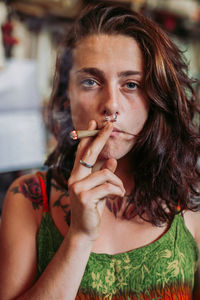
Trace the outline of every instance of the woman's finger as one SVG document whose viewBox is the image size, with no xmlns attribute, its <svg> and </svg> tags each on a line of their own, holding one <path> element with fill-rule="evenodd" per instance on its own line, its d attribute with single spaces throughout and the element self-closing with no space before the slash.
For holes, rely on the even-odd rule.
<svg viewBox="0 0 200 300">
<path fill-rule="evenodd" d="M 84 151 L 88 148 L 91 143 L 93 139 L 92 137 L 88 137 L 81 139 L 78 146 L 75 159 L 73 168 L 71 174 L 70 179 L 69 181 L 73 183 L 74 180 L 80 180 L 81 178 L 80 176 L 76 177 L 77 170 L 81 167 L 80 162 L 80 160 L 83 155 Z M 96 129 L 97 125 L 95 121 L 93 120 L 91 120 L 88 125 L 88 130 L 92 130 Z M 91 170 L 88 170 L 88 174 L 92 173 L 91 172 Z M 77 178 L 74 178 L 75 177 Z"/>
<path fill-rule="evenodd" d="M 99 155 L 106 143 L 109 138 L 111 133 L 113 129 L 113 124 L 111 123 L 107 123 L 105 127 L 99 132 L 97 136 L 93 141 L 88 148 L 84 153 L 82 157 L 82 160 L 87 161 L 89 160 L 91 164 L 95 164 L 96 161 Z"/>
<path fill-rule="evenodd" d="M 125 190 L 122 182 L 113 172 L 106 168 L 94 173 L 93 173 L 81 180 L 75 183 L 73 188 L 76 192 L 77 196 L 81 191 L 86 191 L 94 188 L 97 186 L 99 186 L 107 182 L 116 186 L 120 187 L 122 193 L 125 193 Z"/>
<path fill-rule="evenodd" d="M 105 183 L 90 190 L 86 192 L 82 192 L 82 197 L 81 201 L 84 203 L 86 203 L 90 206 L 97 205 L 101 200 L 105 200 L 105 198 L 115 196 L 123 197 L 124 194 L 123 193 L 120 187 L 112 184 L 108 182 L 105 182 Z M 93 201 L 88 201 L 88 199 L 93 199 Z"/>
<path fill-rule="evenodd" d="M 94 139 L 94 137 L 84 137 L 86 138 L 82 138 L 79 143 L 76 154 L 76 158 L 75 163 L 78 159 L 80 160 L 86 150 Z M 88 123 L 88 128 L 86 129 L 90 130 L 93 130 L 97 129 L 97 124 L 95 120 L 90 120 L 89 125 Z"/>
<path fill-rule="evenodd" d="M 80 164 L 80 159 L 88 164 L 93 165 L 95 164 L 99 155 L 101 151 L 105 145 L 109 137 L 111 132 L 112 132 L 113 124 L 109 123 L 99 132 L 99 133 L 97 137 L 95 139 L 90 137 L 86 138 L 85 138 L 81 141 L 77 151 L 74 166 L 71 177 L 71 181 L 75 180 L 78 181 L 92 173 L 92 168 L 89 168 Z M 89 127 L 90 131 L 94 125 L 94 123 L 90 123 Z"/>
</svg>

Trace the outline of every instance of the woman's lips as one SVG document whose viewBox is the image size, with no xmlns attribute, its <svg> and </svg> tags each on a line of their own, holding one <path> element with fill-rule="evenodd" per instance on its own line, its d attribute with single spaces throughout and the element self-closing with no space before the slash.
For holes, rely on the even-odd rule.
<svg viewBox="0 0 200 300">
<path fill-rule="evenodd" d="M 113 128 L 113 130 L 110 135 L 110 137 L 117 137 L 121 134 L 119 133 L 123 133 L 123 132 L 116 128 Z"/>
<path fill-rule="evenodd" d="M 121 134 L 125 134 L 133 136 L 135 136 L 135 134 L 122 130 L 121 130 L 117 128 L 113 128 L 113 130 L 110 135 L 110 137 L 117 137 Z"/>
<path fill-rule="evenodd" d="M 125 134 L 133 136 L 137 136 L 135 134 L 125 131 L 127 130 L 122 130 L 115 127 L 114 127 L 110 135 L 112 137 L 117 137 L 121 134 Z M 100 127 L 99 130 L 100 130 L 104 127 Z"/>
</svg>

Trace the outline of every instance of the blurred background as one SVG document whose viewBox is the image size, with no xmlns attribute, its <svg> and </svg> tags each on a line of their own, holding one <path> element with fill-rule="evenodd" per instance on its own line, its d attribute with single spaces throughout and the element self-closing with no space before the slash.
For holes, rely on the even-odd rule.
<svg viewBox="0 0 200 300">
<path fill-rule="evenodd" d="M 46 127 L 46 108 L 51 94 L 57 48 L 65 32 L 85 5 L 89 3 L 107 2 L 98 0 L 11 0 L 7 1 L 0 1 L 0 215 L 6 191 L 14 179 L 28 172 L 33 172 L 37 169 L 45 169 L 43 165 L 46 157 L 55 145 L 55 140 Z M 120 3 L 147 16 L 161 25 L 163 29 L 169 33 L 172 38 L 184 52 L 185 57 L 189 64 L 189 70 L 191 77 L 199 79 L 195 87 L 200 99 L 200 44 L 200 0 L 119 0 L 108 2 Z"/>
</svg>

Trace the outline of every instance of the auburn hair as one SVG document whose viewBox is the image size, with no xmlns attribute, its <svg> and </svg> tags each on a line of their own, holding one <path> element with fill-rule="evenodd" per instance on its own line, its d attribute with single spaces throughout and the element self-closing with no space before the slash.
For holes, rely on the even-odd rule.
<svg viewBox="0 0 200 300">
<path fill-rule="evenodd" d="M 67 91 L 70 70 L 73 64 L 73 49 L 88 36 L 101 34 L 112 35 L 122 35 L 130 37 L 136 40 L 143 54 L 144 66 L 144 76 L 142 86 L 146 94 L 149 104 L 149 114 L 143 128 L 136 138 L 135 143 L 131 151 L 132 163 L 132 169 L 135 184 L 134 189 L 128 199 L 127 208 L 124 213 L 124 218 L 129 218 L 130 204 L 134 204 L 134 209 L 131 217 L 138 215 L 152 223 L 158 225 L 171 220 L 178 211 L 177 206 L 181 211 L 199 209 L 198 201 L 199 193 L 198 187 L 200 174 L 198 161 L 200 146 L 200 139 L 198 126 L 193 124 L 194 117 L 199 118 L 199 109 L 193 87 L 194 81 L 188 77 L 188 69 L 182 53 L 169 37 L 158 25 L 141 14 L 121 6 L 102 3 L 97 5 L 86 7 L 67 33 L 59 55 L 58 56 L 52 97 L 49 106 L 49 126 L 51 130 L 57 137 L 57 146 L 47 159 L 46 164 L 56 169 L 55 176 L 58 182 L 66 187 L 66 182 L 70 175 L 73 165 L 77 144 L 68 138 L 69 133 L 73 128 Z"/>
</svg>

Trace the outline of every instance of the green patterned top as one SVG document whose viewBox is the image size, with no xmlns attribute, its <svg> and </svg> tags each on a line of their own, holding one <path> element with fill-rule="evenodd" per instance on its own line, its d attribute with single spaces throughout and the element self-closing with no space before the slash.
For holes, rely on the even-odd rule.
<svg viewBox="0 0 200 300">
<path fill-rule="evenodd" d="M 76 299 L 132 299 L 174 299 L 178 300 L 191 299 L 191 295 L 194 283 L 194 274 L 197 268 L 199 252 L 196 242 L 184 223 L 182 216 L 176 215 L 169 229 L 164 235 L 154 242 L 145 246 L 127 252 L 114 255 L 91 253 L 79 289 Z M 38 277 L 43 272 L 64 239 L 56 227 L 49 212 L 44 212 L 37 238 L 38 262 Z"/>
</svg>

